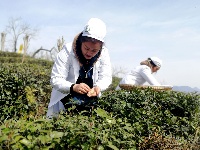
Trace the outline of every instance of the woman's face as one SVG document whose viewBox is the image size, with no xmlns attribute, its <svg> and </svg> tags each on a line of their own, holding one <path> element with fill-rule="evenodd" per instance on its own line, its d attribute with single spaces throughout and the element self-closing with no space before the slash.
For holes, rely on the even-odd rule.
<svg viewBox="0 0 200 150">
<path fill-rule="evenodd" d="M 152 73 L 156 72 L 161 68 L 159 67 L 156 66 L 152 67 Z"/>
<path fill-rule="evenodd" d="M 101 47 L 101 42 L 83 42 L 81 46 L 82 53 L 86 60 L 87 59 L 91 59 L 92 58 L 100 51 Z"/>
</svg>

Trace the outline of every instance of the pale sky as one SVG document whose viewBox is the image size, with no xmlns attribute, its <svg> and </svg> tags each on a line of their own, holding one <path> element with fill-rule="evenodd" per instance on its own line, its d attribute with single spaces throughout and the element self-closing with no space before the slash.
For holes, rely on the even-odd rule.
<svg viewBox="0 0 200 150">
<path fill-rule="evenodd" d="M 50 49 L 57 44 L 57 39 L 63 36 L 66 42 L 71 42 L 76 34 L 82 31 L 85 25 L 90 18 L 95 17 L 102 19 L 106 23 L 107 27 L 106 45 L 109 50 L 111 61 L 114 68 L 121 68 L 127 72 L 134 68 L 143 60 L 152 56 L 157 56 L 164 62 L 162 67 L 155 76 L 161 84 L 167 84 L 177 86 L 187 86 L 200 88 L 200 14 L 200 0 L 115 0 L 14 0 L 0 0 L 0 32 L 3 32 L 8 24 L 9 17 L 17 18 L 21 17 L 22 21 L 29 24 L 32 27 L 39 29 L 38 35 L 31 43 L 29 50 L 30 53 L 38 49 L 42 46 L 43 48 Z M 6 36 L 7 44 L 10 39 L 9 35 Z"/>
</svg>

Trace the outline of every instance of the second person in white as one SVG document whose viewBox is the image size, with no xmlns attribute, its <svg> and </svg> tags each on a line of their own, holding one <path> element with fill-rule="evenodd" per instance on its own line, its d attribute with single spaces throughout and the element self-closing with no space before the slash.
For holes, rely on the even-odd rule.
<svg viewBox="0 0 200 150">
<path fill-rule="evenodd" d="M 141 62 L 140 65 L 135 68 L 129 73 L 124 76 L 121 80 L 119 84 L 124 84 L 138 85 L 142 85 L 146 82 L 147 82 L 151 85 L 160 86 L 160 84 L 155 78 L 153 75 L 153 73 L 157 72 L 161 67 L 162 63 L 162 60 L 157 57 L 151 57 Z M 120 89 L 119 85 L 118 85 L 116 89 L 116 90 Z"/>
</svg>

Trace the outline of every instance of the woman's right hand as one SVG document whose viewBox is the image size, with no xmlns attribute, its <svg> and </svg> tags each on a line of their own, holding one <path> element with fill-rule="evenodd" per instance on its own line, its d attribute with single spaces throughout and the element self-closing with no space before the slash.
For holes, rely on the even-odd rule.
<svg viewBox="0 0 200 150">
<path fill-rule="evenodd" d="M 100 88 L 97 86 L 95 87 L 94 87 L 88 92 L 87 96 L 89 97 L 93 97 L 97 96 L 100 92 Z"/>
<path fill-rule="evenodd" d="M 73 91 L 80 94 L 84 94 L 88 93 L 91 89 L 90 88 L 87 84 L 83 83 L 79 83 L 81 84 L 75 84 L 73 87 Z"/>
</svg>

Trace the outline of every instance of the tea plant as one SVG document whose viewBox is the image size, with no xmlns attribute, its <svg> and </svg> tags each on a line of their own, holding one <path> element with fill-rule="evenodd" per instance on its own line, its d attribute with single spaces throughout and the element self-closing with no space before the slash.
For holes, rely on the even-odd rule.
<svg viewBox="0 0 200 150">
<path fill-rule="evenodd" d="M 0 112 L 1 117 L 0 122 L 0 148 L 9 150 L 14 149 L 82 149 L 86 150 L 93 149 L 142 149 L 191 149 L 196 150 L 200 149 L 200 95 L 197 93 L 186 93 L 171 91 L 156 91 L 150 88 L 146 89 L 122 90 L 116 91 L 114 90 L 119 80 L 114 77 L 113 83 L 105 93 L 99 98 L 95 107 L 91 112 L 85 112 L 69 114 L 65 112 L 61 112 L 57 118 L 49 119 L 45 116 L 50 97 L 51 90 L 50 81 L 50 75 L 52 62 L 29 58 L 28 56 L 21 65 L 21 55 L 0 52 L 0 59 Z"/>
</svg>

